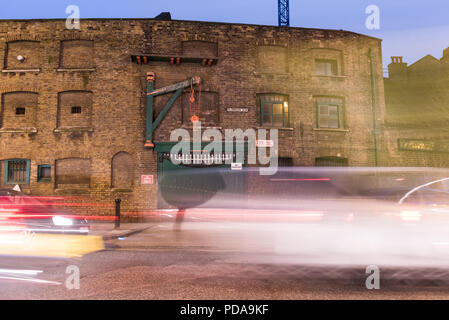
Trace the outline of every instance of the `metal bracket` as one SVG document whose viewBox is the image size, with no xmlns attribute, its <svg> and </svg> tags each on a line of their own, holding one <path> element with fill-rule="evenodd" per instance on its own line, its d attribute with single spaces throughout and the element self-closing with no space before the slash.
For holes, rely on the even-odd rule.
<svg viewBox="0 0 449 320">
<path fill-rule="evenodd" d="M 153 137 L 153 133 L 156 128 L 168 112 L 176 100 L 181 94 L 183 90 L 191 85 L 199 84 L 201 80 L 200 77 L 192 77 L 192 78 L 182 82 L 157 89 L 154 88 L 155 73 L 151 72 L 147 72 L 147 88 L 146 111 L 146 138 L 144 146 L 147 148 L 152 149 L 154 148 Z M 154 97 L 166 94 L 171 92 L 175 92 L 174 93 L 154 121 L 153 120 L 153 115 Z"/>
</svg>

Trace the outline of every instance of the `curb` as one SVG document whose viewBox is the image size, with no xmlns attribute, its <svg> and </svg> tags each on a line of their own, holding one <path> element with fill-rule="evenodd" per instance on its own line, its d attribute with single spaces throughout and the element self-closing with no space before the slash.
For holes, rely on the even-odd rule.
<svg viewBox="0 0 449 320">
<path fill-rule="evenodd" d="M 116 239 L 120 237 L 128 237 L 132 235 L 140 233 L 144 231 L 153 227 L 155 226 L 148 226 L 146 227 L 134 230 L 125 231 L 121 233 L 117 234 L 109 235 L 103 235 L 103 240 L 109 240 Z"/>
</svg>

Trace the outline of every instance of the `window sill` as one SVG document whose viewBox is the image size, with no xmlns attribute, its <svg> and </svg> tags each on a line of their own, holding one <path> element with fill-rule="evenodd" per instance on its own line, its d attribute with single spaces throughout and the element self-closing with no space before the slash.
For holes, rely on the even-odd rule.
<svg viewBox="0 0 449 320">
<path fill-rule="evenodd" d="M 111 188 L 111 192 L 117 192 L 128 193 L 132 193 L 133 191 L 133 189 L 129 188 Z"/>
<path fill-rule="evenodd" d="M 264 126 L 262 127 L 256 127 L 256 129 L 268 129 L 266 130 L 273 129 L 277 129 L 283 131 L 292 131 L 295 129 L 291 127 L 274 127 Z"/>
<path fill-rule="evenodd" d="M 222 130 L 224 128 L 217 126 L 201 126 L 202 131 L 203 130 L 212 129 Z M 182 125 L 181 128 L 186 129 L 193 129 L 193 125 Z"/>
<path fill-rule="evenodd" d="M 88 188 L 64 188 L 57 187 L 59 188 L 55 189 L 55 193 L 60 194 L 75 194 L 80 195 L 85 194 L 89 194 L 90 192 Z"/>
<path fill-rule="evenodd" d="M 56 68 L 57 72 L 93 72 L 97 69 L 93 68 Z"/>
<path fill-rule="evenodd" d="M 326 75 L 312 74 L 313 77 L 324 78 L 330 78 L 341 79 L 345 79 L 348 77 L 344 75 Z"/>
<path fill-rule="evenodd" d="M 330 128 L 313 128 L 314 131 L 318 131 L 335 132 L 349 132 L 349 129 Z"/>
<path fill-rule="evenodd" d="M 258 71 L 254 71 L 254 75 L 273 75 L 284 76 L 288 76 L 292 74 L 289 72 L 270 72 Z"/>
<path fill-rule="evenodd" d="M 31 127 L 32 128 L 19 128 L 15 129 L 11 128 L 6 128 L 0 129 L 0 133 L 36 133 L 39 131 L 35 128 Z"/>
<path fill-rule="evenodd" d="M 36 181 L 39 183 L 50 183 L 53 181 L 50 179 L 41 179 Z"/>
<path fill-rule="evenodd" d="M 3 68 L 2 73 L 25 73 L 30 72 L 34 73 L 38 73 L 42 70 L 39 68 L 35 69 L 4 69 Z"/>
<path fill-rule="evenodd" d="M 56 128 L 53 130 L 55 133 L 72 132 L 93 132 L 94 130 L 93 128 L 87 127 L 59 127 L 61 128 Z"/>
</svg>

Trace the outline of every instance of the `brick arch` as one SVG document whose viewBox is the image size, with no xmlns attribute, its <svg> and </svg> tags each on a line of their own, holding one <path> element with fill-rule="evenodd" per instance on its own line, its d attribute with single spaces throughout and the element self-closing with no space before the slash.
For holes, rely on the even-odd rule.
<svg viewBox="0 0 449 320">
<path fill-rule="evenodd" d="M 190 34 L 183 37 L 183 41 L 201 41 L 218 43 L 218 38 L 213 36 L 207 35 L 199 35 L 197 34 L 191 35 Z"/>
<path fill-rule="evenodd" d="M 124 151 L 120 151 L 113 156 L 111 162 L 111 188 L 131 188 L 134 183 L 134 159 L 129 153 Z"/>
<path fill-rule="evenodd" d="M 57 128 L 64 127 L 91 127 L 91 120 L 93 100 L 93 95 L 92 91 L 84 90 L 70 90 L 66 91 L 58 92 Z M 81 107 L 81 112 L 78 114 L 73 114 L 71 108 L 73 107 Z"/>
<path fill-rule="evenodd" d="M 36 126 L 36 120 L 38 104 L 38 93 L 30 91 L 11 91 L 2 93 L 1 102 L 1 128 L 28 128 Z M 24 108 L 25 112 L 23 115 L 15 113 L 17 108 Z"/>
<path fill-rule="evenodd" d="M 91 171 L 92 171 L 91 164 L 91 159 L 88 158 L 72 157 L 70 158 L 63 158 L 55 160 L 55 181 L 57 188 L 66 187 L 90 187 Z"/>
<path fill-rule="evenodd" d="M 288 71 L 288 54 L 287 47 L 278 45 L 267 45 L 263 44 L 256 47 L 256 71 L 263 73 L 284 73 Z"/>
<path fill-rule="evenodd" d="M 188 41 L 183 41 L 181 46 L 182 48 L 182 55 L 185 56 L 209 57 L 214 57 L 218 56 L 218 43 L 216 42 L 204 40 L 186 40 Z"/>
<path fill-rule="evenodd" d="M 40 44 L 40 41 L 34 40 L 25 40 L 19 39 L 17 40 L 13 40 L 6 42 L 4 60 L 4 69 L 31 69 L 40 68 L 42 61 L 42 52 Z M 18 55 L 25 57 L 25 60 L 22 62 L 17 59 Z"/>
<path fill-rule="evenodd" d="M 315 47 L 309 49 L 308 52 L 311 53 L 311 59 L 318 59 L 333 60 L 337 61 L 338 75 L 344 75 L 345 73 L 345 66 L 343 54 L 343 50 L 337 48 L 327 47 Z"/>
<path fill-rule="evenodd" d="M 61 40 L 60 45 L 60 68 L 93 68 L 95 64 L 94 61 L 94 41 L 89 39 L 67 39 L 65 40 Z"/>
</svg>

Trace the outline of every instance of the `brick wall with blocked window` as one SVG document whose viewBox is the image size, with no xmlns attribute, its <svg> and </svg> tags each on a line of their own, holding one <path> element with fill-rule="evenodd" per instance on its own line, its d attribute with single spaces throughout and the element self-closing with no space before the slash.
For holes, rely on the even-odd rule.
<svg viewBox="0 0 449 320">
<path fill-rule="evenodd" d="M 289 124 L 279 130 L 279 156 L 292 159 L 293 165 L 314 165 L 316 157 L 340 155 L 348 159 L 350 165 L 373 165 L 374 159 L 372 102 L 369 51 L 375 52 L 375 78 L 377 82 L 378 114 L 383 117 L 383 84 L 380 40 L 351 32 L 300 28 L 281 28 L 273 26 L 185 21 L 165 21 L 149 19 L 81 19 L 81 30 L 66 30 L 65 19 L 24 21 L 0 20 L 0 56 L 9 61 L 8 42 L 35 39 L 42 50 L 31 50 L 25 54 L 34 67 L 39 66 L 41 72 L 1 73 L 0 91 L 7 99 L 9 92 L 36 92 L 29 101 L 35 107 L 35 133 L 2 129 L 17 126 L 12 100 L 7 101 L 8 108 L 2 110 L 2 127 L 0 131 L 1 159 L 30 159 L 30 183 L 22 186 L 25 191 L 38 195 L 57 195 L 83 192 L 98 203 L 111 204 L 116 197 L 122 198 L 122 210 L 131 212 L 155 208 L 157 196 L 157 152 L 145 149 L 143 145 L 145 138 L 146 72 L 155 72 L 155 87 L 158 88 L 185 80 L 193 76 L 201 76 L 203 96 L 203 118 L 224 130 L 228 128 L 255 129 L 261 127 L 258 93 L 279 93 L 288 96 Z M 317 131 L 315 96 L 336 96 L 344 98 L 347 131 Z M 183 115 L 187 113 L 186 107 L 179 98 L 154 133 L 154 142 L 169 141 L 171 131 L 184 125 Z M 132 62 L 131 56 L 138 53 L 156 56 L 207 56 L 214 54 L 218 62 L 211 66 L 188 62 L 173 65 L 166 61 L 155 60 L 141 65 Z M 116 176 L 113 157 L 122 151 L 128 153 L 134 161 L 127 179 L 132 179 L 131 191 L 113 187 Z M 315 59 L 337 59 L 339 77 L 315 77 Z M 37 182 L 38 165 L 51 164 L 53 175 L 49 183 Z M 154 112 L 156 116 L 169 99 L 169 95 L 155 98 Z M 154 185 L 140 185 L 140 175 L 154 175 Z M 91 94 L 90 120 L 75 118 L 85 116 L 84 106 Z M 67 92 L 92 92 L 78 98 Z M 82 106 L 81 113 L 70 113 L 75 106 Z M 101 207 L 97 207 L 98 212 L 104 214 L 113 213 Z M 72 185 L 85 185 L 78 188 L 66 187 Z M 230 111 L 230 108 L 238 108 L 244 111 Z M 77 174 L 81 180 L 72 179 Z M 85 159 L 73 161 L 63 159 Z"/>
</svg>

